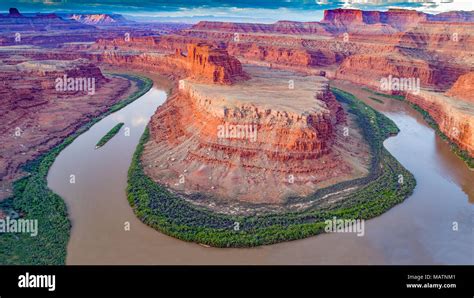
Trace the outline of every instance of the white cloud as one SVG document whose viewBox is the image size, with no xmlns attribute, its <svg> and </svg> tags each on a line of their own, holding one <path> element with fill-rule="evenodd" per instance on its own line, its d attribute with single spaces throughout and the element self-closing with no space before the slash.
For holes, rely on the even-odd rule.
<svg viewBox="0 0 474 298">
<path fill-rule="evenodd" d="M 323 10 L 307 10 L 282 8 L 274 9 L 252 8 L 221 7 L 219 8 L 182 8 L 176 11 L 163 11 L 157 12 L 129 14 L 134 17 L 161 18 L 182 18 L 198 20 L 203 20 L 210 19 L 209 16 L 212 16 L 211 20 L 224 20 L 226 19 L 236 21 L 240 20 L 248 22 L 250 21 L 271 23 L 280 20 L 309 21 L 320 21 L 323 16 Z"/>
<path fill-rule="evenodd" d="M 474 10 L 474 0 L 453 0 L 449 1 L 445 0 L 431 0 L 430 2 L 426 2 L 422 8 L 418 9 L 429 13 L 437 13 L 449 11 L 458 10 L 470 11 Z"/>
<path fill-rule="evenodd" d="M 438 13 L 442 12 L 458 10 L 462 10 L 469 11 L 474 10 L 474 0 L 343 0 L 342 8 L 363 9 L 370 9 L 370 6 L 377 6 L 381 8 L 399 8 L 414 9 L 422 11 L 429 13 Z"/>
</svg>

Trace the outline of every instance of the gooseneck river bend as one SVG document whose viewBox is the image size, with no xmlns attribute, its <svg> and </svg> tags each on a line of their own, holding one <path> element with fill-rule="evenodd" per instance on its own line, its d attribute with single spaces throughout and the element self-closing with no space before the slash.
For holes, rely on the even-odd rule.
<svg viewBox="0 0 474 298">
<path fill-rule="evenodd" d="M 371 101 L 362 89 L 338 82 L 338 87 L 352 93 L 392 119 L 401 130 L 399 134 L 386 140 L 384 146 L 416 177 L 417 185 L 413 195 L 403 202 L 382 215 L 366 222 L 364 236 L 340 233 L 324 234 L 305 239 L 261 247 L 240 249 L 228 248 L 209 248 L 175 239 L 150 228 L 137 219 L 126 198 L 127 172 L 136 146 L 150 118 L 158 107 L 166 101 L 166 92 L 154 87 L 141 97 L 121 110 L 106 117 L 80 136 L 57 157 L 48 174 L 48 186 L 65 200 L 72 224 L 70 241 L 68 245 L 67 264 L 332 264 L 473 264 L 474 228 L 474 175 L 424 121 L 418 113 L 402 102 L 386 99 L 384 104 Z M 124 128 L 104 146 L 96 150 L 94 144 L 118 122 L 125 122 Z M 75 184 L 69 183 L 70 175 L 75 175 Z M 124 228 L 126 222 L 130 222 L 130 230 L 126 232 Z M 129 137 L 124 133 L 125 127 L 130 129 Z"/>
</svg>

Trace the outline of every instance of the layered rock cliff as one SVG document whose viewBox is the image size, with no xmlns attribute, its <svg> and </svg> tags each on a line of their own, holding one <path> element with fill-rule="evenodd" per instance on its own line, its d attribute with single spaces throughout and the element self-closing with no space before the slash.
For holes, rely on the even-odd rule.
<svg viewBox="0 0 474 298">
<path fill-rule="evenodd" d="M 468 101 L 474 104 L 474 72 L 470 72 L 468 73 L 463 75 L 458 78 L 452 87 L 448 90 L 447 95 L 451 96 Z"/>
<path fill-rule="evenodd" d="M 455 82 L 456 78 L 465 73 L 469 72 L 470 67 L 464 63 L 467 61 L 458 56 L 458 61 L 450 56 L 444 58 L 440 55 L 437 55 L 438 61 L 428 54 L 417 51 L 404 49 L 398 49 L 388 53 L 369 54 L 358 54 L 347 57 L 338 68 L 335 74 L 336 78 L 342 79 L 374 87 L 379 89 L 381 79 L 390 77 L 402 79 L 419 80 L 421 87 L 445 91 Z M 389 91 L 397 91 L 395 90 L 386 90 Z"/>
<path fill-rule="evenodd" d="M 187 71 L 194 80 L 223 84 L 231 84 L 239 80 L 246 79 L 249 77 L 243 72 L 241 63 L 234 57 L 229 55 L 226 50 L 215 48 L 212 45 L 201 43 L 199 44 L 191 44 L 187 46 L 187 52 L 177 50 L 174 58 L 182 62 Z"/>
<path fill-rule="evenodd" d="M 323 22 L 299 22 L 281 21 L 274 24 L 250 24 L 215 22 L 201 22 L 188 29 L 169 35 L 157 37 L 132 37 L 133 41 L 127 42 L 122 39 L 112 41 L 104 40 L 98 43 L 100 49 L 113 50 L 149 50 L 165 53 L 176 52 L 186 53 L 188 44 L 206 43 L 217 49 L 226 49 L 228 53 L 242 59 L 248 63 L 271 66 L 277 68 L 290 68 L 311 73 L 312 67 L 332 75 L 335 67 L 347 58 L 357 54 L 366 55 L 385 53 L 389 55 L 395 52 L 412 58 L 428 65 L 422 72 L 436 72 L 434 81 L 424 80 L 429 84 L 434 85 L 445 81 L 440 87 L 445 89 L 453 83 L 454 78 L 468 71 L 465 66 L 470 60 L 469 50 L 474 44 L 471 36 L 472 24 L 462 19 L 458 23 L 434 22 L 425 14 L 414 11 L 402 10 L 390 10 L 386 12 L 338 9 L 326 11 Z"/>
<path fill-rule="evenodd" d="M 279 21 L 273 24 L 262 24 L 240 23 L 216 22 L 202 21 L 192 27 L 191 31 L 224 31 L 236 33 L 270 33 L 293 34 L 316 34 L 324 36 L 329 36 L 330 34 L 326 31 L 325 27 L 318 22 L 303 22 L 283 21 Z"/>
<path fill-rule="evenodd" d="M 409 94 L 408 93 L 407 100 L 416 104 L 429 113 L 431 117 L 435 120 L 438 125 L 440 130 L 453 141 L 462 149 L 468 151 L 471 156 L 474 156 L 474 104 L 454 99 L 439 93 L 436 93 L 422 90 L 419 95 Z"/>
<path fill-rule="evenodd" d="M 420 59 L 415 59 L 399 53 L 381 53 L 377 55 L 356 55 L 346 58 L 336 72 L 336 78 L 346 80 L 380 89 L 382 79 L 388 79 L 389 77 L 398 78 L 402 78 L 420 80 L 420 86 L 427 87 L 445 86 L 452 83 L 444 81 L 441 75 L 442 71 L 436 65 L 432 65 L 425 61 Z M 396 90 L 384 90 L 387 91 L 398 91 Z"/>
<path fill-rule="evenodd" d="M 242 66 L 239 60 L 228 54 L 226 50 L 217 48 L 211 45 L 202 43 L 186 45 L 186 51 L 179 49 L 175 49 L 175 54 L 169 54 L 157 51 L 148 51 L 144 53 L 139 50 L 148 46 L 157 45 L 156 41 L 152 38 L 140 38 L 141 44 L 133 44 L 133 48 L 126 48 L 130 43 L 124 43 L 114 42 L 114 46 L 110 50 L 110 44 L 101 43 L 99 47 L 106 50 L 99 54 L 95 53 L 84 53 L 84 55 L 94 61 L 115 65 L 122 66 L 128 65 L 129 67 L 158 72 L 176 78 L 180 78 L 189 77 L 197 81 L 219 84 L 231 84 L 241 80 L 248 80 L 248 75 L 242 70 Z"/>
<path fill-rule="evenodd" d="M 436 22 L 454 22 L 458 23 L 474 21 L 474 11 L 467 11 L 449 12 L 432 15 L 414 10 L 398 9 L 390 9 L 387 11 L 366 11 L 354 9 L 335 9 L 325 11 L 322 23 L 330 24 L 336 27 L 342 27 L 351 30 L 350 26 L 356 26 L 362 24 L 366 25 L 381 24 L 386 24 L 400 31 L 404 31 L 419 24 L 431 21 Z"/>
</svg>

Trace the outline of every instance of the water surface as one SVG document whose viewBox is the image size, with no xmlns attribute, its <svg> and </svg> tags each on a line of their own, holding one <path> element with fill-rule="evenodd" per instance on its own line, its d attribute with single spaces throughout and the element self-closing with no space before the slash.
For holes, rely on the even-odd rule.
<svg viewBox="0 0 474 298">
<path fill-rule="evenodd" d="M 301 240 L 254 248 L 237 249 L 208 248 L 197 244 L 184 242 L 162 234 L 141 223 L 135 216 L 127 201 L 125 192 L 127 173 L 134 150 L 146 125 L 158 106 L 166 100 L 166 93 L 154 87 L 139 99 L 121 110 L 106 117 L 78 138 L 57 157 L 48 175 L 48 184 L 51 189 L 63 197 L 66 202 L 72 223 L 71 237 L 68 247 L 67 264 L 74 264 L 468 264 L 473 264 L 473 251 L 474 237 L 473 230 L 474 174 L 450 151 L 448 146 L 428 127 L 417 113 L 401 102 L 387 100 L 385 106 L 367 99 L 367 102 L 390 117 L 401 130 L 400 134 L 385 141 L 386 148 L 407 168 L 414 174 L 418 184 L 413 195 L 408 199 L 377 218 L 365 222 L 365 237 L 358 237 L 354 234 L 325 234 Z M 125 122 L 124 128 L 101 149 L 94 149 L 96 142 L 118 122 Z M 365 97 L 364 91 L 348 88 L 358 96 Z M 71 173 L 76 176 L 76 184 L 69 183 Z M 130 137 L 124 134 L 126 127 L 130 128 Z M 453 231 L 454 221 L 458 223 L 458 231 Z M 130 222 L 130 231 L 124 228 Z"/>
</svg>

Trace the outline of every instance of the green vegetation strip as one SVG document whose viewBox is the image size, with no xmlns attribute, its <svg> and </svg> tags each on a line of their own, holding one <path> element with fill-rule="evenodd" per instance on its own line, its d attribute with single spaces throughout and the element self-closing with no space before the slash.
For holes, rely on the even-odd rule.
<svg viewBox="0 0 474 298">
<path fill-rule="evenodd" d="M 133 75 L 115 74 L 117 76 L 136 82 L 138 89 L 135 93 L 111 107 L 107 112 L 95 118 L 90 119 L 90 121 L 68 137 L 61 143 L 43 155 L 26 164 L 23 168 L 29 175 L 14 182 L 13 187 L 13 196 L 0 203 L 0 208 L 9 211 L 13 210 L 20 215 L 22 219 L 38 220 L 38 234 L 35 238 L 28 234 L 0 233 L 0 264 L 56 265 L 65 263 L 71 225 L 68 216 L 66 205 L 62 198 L 50 190 L 47 185 L 47 174 L 55 159 L 63 149 L 73 142 L 75 138 L 86 131 L 104 117 L 121 109 L 147 92 L 153 85 L 153 81 L 147 78 Z"/>
<path fill-rule="evenodd" d="M 443 140 L 449 144 L 451 151 L 457 155 L 461 160 L 463 160 L 470 169 L 474 169 L 474 156 L 470 156 L 469 152 L 460 148 L 459 146 L 440 130 L 439 126 L 435 120 L 431 116 L 428 112 L 418 105 L 407 100 L 404 96 L 394 95 L 390 95 L 376 92 L 368 88 L 362 88 L 363 90 L 376 95 L 405 102 L 422 115 L 427 124 L 434 129 L 437 134 Z"/>
<path fill-rule="evenodd" d="M 376 102 L 383 104 L 384 102 L 384 101 L 374 97 L 370 97 L 368 98 Z"/>
<path fill-rule="evenodd" d="M 350 94 L 337 89 L 332 89 L 338 100 L 347 104 L 351 113 L 355 115 L 362 132 L 369 143 L 373 155 L 369 176 L 345 182 L 318 191 L 309 198 L 292 198 L 292 200 L 304 200 L 321 198 L 325 194 L 355 186 L 360 187 L 345 199 L 326 207 L 316 206 L 303 211 L 282 213 L 273 213 L 257 216 L 234 216 L 215 213 L 192 204 L 153 181 L 144 172 L 140 158 L 145 144 L 149 138 L 148 128 L 144 133 L 135 152 L 129 169 L 127 193 L 129 202 L 138 218 L 148 225 L 168 235 L 187 241 L 196 242 L 217 247 L 249 247 L 305 238 L 324 232 L 325 220 L 335 217 L 339 219 L 368 219 L 379 215 L 401 202 L 411 195 L 416 184 L 414 177 L 383 147 L 383 142 L 388 136 L 397 134 L 399 130 L 391 120 L 371 108 Z M 239 229 L 234 229 L 237 222 Z"/>
<path fill-rule="evenodd" d="M 365 88 L 360 88 L 365 91 L 373 94 L 379 96 L 391 99 L 395 99 L 400 101 L 404 101 L 405 99 L 405 97 L 401 95 L 391 95 L 378 92 L 375 91 L 364 87 Z"/>
<path fill-rule="evenodd" d="M 119 132 L 121 128 L 124 124 L 125 123 L 121 122 L 114 126 L 107 134 L 102 137 L 96 145 L 96 148 L 102 147 L 104 145 L 111 139 Z"/>
</svg>

